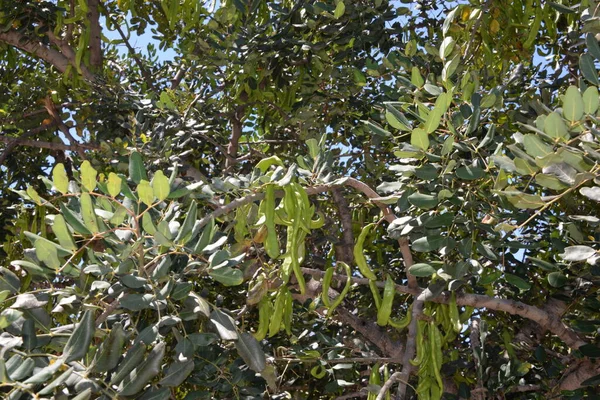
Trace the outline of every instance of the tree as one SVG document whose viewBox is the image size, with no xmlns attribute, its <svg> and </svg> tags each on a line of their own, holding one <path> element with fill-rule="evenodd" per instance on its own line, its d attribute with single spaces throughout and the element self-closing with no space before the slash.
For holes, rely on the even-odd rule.
<svg viewBox="0 0 600 400">
<path fill-rule="evenodd" d="M 600 379 L 598 324 L 600 166 L 598 77 L 600 12 L 597 2 L 485 1 L 480 2 L 296 1 L 99 0 L 1 1 L 0 6 L 0 80 L 2 265 L 0 269 L 0 389 L 8 399 L 49 398 L 65 399 L 336 398 L 594 398 Z M 153 38 L 146 49 L 135 48 L 136 38 Z M 173 61 L 160 56 L 165 48 L 175 52 Z"/>
</svg>

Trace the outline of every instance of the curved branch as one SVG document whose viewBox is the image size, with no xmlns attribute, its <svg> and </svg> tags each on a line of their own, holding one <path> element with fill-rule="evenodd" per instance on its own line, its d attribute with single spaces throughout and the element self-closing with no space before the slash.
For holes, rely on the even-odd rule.
<svg viewBox="0 0 600 400">
<path fill-rule="evenodd" d="M 34 55 L 40 58 L 53 66 L 62 73 L 65 72 L 70 63 L 68 58 L 60 52 L 46 46 L 37 41 L 27 37 L 20 33 L 15 31 L 9 31 L 7 32 L 0 32 L 0 40 L 21 50 Z"/>
<path fill-rule="evenodd" d="M 456 300 L 458 305 L 463 306 L 471 306 L 478 309 L 483 308 L 505 312 L 512 315 L 517 315 L 535 322 L 541 327 L 549 331 L 558 337 L 572 349 L 577 349 L 588 342 L 582 340 L 576 332 L 564 324 L 558 316 L 543 309 L 514 300 L 495 298 L 484 295 L 463 293 L 462 294 L 456 293 Z M 395 290 L 400 293 L 418 296 L 422 294 L 423 290 L 418 288 L 416 289 L 401 285 L 396 285 Z M 426 300 L 436 303 L 449 304 L 451 292 L 444 292 L 439 296 L 432 298 Z M 319 277 L 324 276 L 325 272 L 317 269 L 302 268 L 303 272 L 309 275 Z M 369 285 L 369 279 L 352 277 L 353 283 L 361 285 Z M 343 282 L 348 278 L 342 274 L 334 274 L 333 279 Z M 379 281 L 375 284 L 382 289 L 385 285 L 385 282 Z"/>
</svg>

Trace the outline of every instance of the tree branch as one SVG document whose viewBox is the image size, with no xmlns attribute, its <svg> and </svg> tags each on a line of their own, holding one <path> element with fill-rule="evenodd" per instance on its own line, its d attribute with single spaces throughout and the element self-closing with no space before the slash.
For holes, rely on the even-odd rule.
<svg viewBox="0 0 600 400">
<path fill-rule="evenodd" d="M 52 30 L 50 28 L 46 33 L 51 42 L 57 46 L 61 50 L 62 54 L 68 61 L 68 63 L 80 71 L 81 71 L 83 77 L 90 82 L 94 83 L 98 81 L 97 77 L 82 63 L 79 65 L 77 65 L 76 60 L 76 55 L 73 49 L 66 40 L 62 40 L 55 36 Z"/>
<path fill-rule="evenodd" d="M 13 149 L 19 145 L 19 140 L 23 140 L 31 136 L 35 135 L 44 131 L 56 125 L 55 121 L 48 124 L 44 124 L 36 128 L 30 130 L 26 132 L 17 138 L 13 138 L 9 141 L 3 141 L 8 144 L 5 147 L 3 152 L 0 156 L 0 165 L 4 164 L 6 159 Z M 2 137 L 0 137 L 0 141 L 2 141 Z M 3 137 L 4 139 L 8 139 L 7 137 Z"/>
<path fill-rule="evenodd" d="M 59 52 L 42 44 L 15 31 L 9 31 L 7 32 L 0 32 L 0 40 L 21 50 L 34 55 L 40 58 L 55 67 L 59 72 L 64 73 L 69 65 L 70 63 L 68 58 Z"/>
<path fill-rule="evenodd" d="M 349 264 L 353 262 L 354 258 L 353 253 L 354 238 L 352 226 L 352 217 L 347 199 L 342 193 L 341 188 L 333 188 L 331 192 L 337 208 L 342 230 L 342 237 L 341 242 L 336 249 L 336 258 Z"/>
<path fill-rule="evenodd" d="M 235 164 L 231 159 L 236 159 L 239 145 L 239 140 L 242 135 L 242 129 L 243 127 L 240 114 L 242 114 L 245 106 L 238 106 L 230 119 L 232 126 L 232 133 L 231 137 L 230 142 L 227 148 L 227 152 L 228 156 L 226 160 L 226 170 L 228 170 Z"/>
<path fill-rule="evenodd" d="M 102 29 L 100 23 L 99 0 L 87 0 L 89 12 L 87 16 L 90 23 L 90 37 L 89 41 L 90 59 L 90 64 L 93 70 L 98 71 L 101 69 L 103 61 L 103 57 L 101 45 L 101 41 Z"/>
<path fill-rule="evenodd" d="M 15 139 L 0 136 L 0 142 L 9 143 L 14 143 L 15 146 L 24 146 L 40 148 L 44 148 L 54 150 L 72 151 L 91 150 L 99 150 L 100 146 L 88 144 L 75 144 L 67 145 L 63 143 L 49 142 L 28 140 L 24 140 L 19 138 Z"/>
</svg>

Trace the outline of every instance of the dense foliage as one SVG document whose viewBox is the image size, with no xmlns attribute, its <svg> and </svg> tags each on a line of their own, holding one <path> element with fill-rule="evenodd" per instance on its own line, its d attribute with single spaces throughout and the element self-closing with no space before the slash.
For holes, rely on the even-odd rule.
<svg viewBox="0 0 600 400">
<path fill-rule="evenodd" d="M 0 0 L 0 391 L 6 399 L 200 399 L 204 398 L 385 399 L 596 398 L 600 393 L 600 253 L 600 132 L 599 128 L 600 2 L 543 1 L 393 2 L 382 0 L 273 1 L 125 0 Z"/>
</svg>

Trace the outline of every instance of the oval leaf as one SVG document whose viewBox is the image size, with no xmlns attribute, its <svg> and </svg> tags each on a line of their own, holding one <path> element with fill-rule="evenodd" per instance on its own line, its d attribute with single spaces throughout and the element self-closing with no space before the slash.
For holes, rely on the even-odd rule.
<svg viewBox="0 0 600 400">
<path fill-rule="evenodd" d="M 424 263 L 418 263 L 411 266 L 408 271 L 411 275 L 418 277 L 425 277 L 433 275 L 436 271 L 431 265 Z"/>
</svg>

